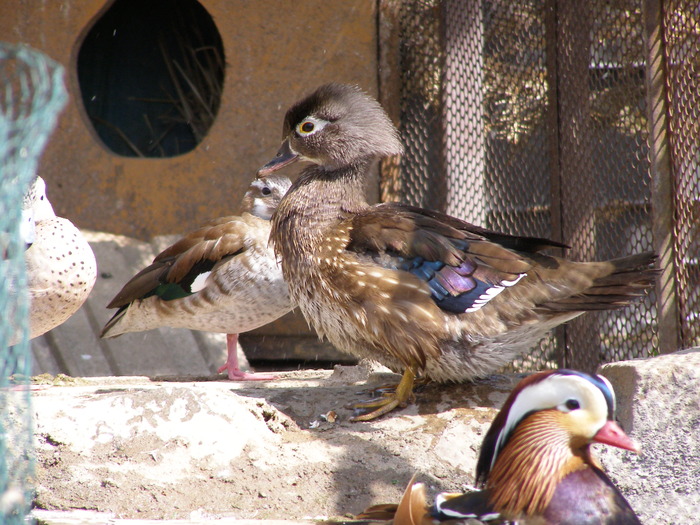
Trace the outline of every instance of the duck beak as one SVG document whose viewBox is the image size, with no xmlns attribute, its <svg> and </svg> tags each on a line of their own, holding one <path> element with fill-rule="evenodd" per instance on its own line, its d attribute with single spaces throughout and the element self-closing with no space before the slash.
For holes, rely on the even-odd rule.
<svg viewBox="0 0 700 525">
<path fill-rule="evenodd" d="M 616 421 L 608 420 L 604 426 L 600 429 L 594 437 L 592 441 L 605 444 L 632 451 L 639 454 L 640 450 L 638 446 L 622 429 Z"/>
<path fill-rule="evenodd" d="M 287 138 L 282 144 L 275 157 L 261 168 L 257 171 L 257 177 L 264 177 L 294 162 L 299 159 L 299 154 L 293 151 Z"/>
</svg>

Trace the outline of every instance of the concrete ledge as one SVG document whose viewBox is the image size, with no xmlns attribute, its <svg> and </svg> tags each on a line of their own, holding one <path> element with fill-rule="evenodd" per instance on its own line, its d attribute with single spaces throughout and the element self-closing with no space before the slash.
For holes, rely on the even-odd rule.
<svg viewBox="0 0 700 525">
<path fill-rule="evenodd" d="M 345 519 L 374 503 L 398 501 L 406 483 L 417 470 L 432 491 L 461 490 L 472 482 L 477 453 L 483 434 L 518 377 L 502 375 L 470 385 L 428 386 L 417 394 L 418 403 L 374 423 L 348 423 L 352 411 L 344 406 L 367 397 L 366 388 L 397 382 L 398 376 L 360 365 L 329 371 L 286 372 L 280 380 L 261 384 L 220 381 L 151 381 L 141 378 L 102 378 L 80 379 L 39 390 L 34 395 L 38 507 L 48 510 L 88 509 L 113 514 L 116 518 L 158 520 L 188 519 L 192 512 L 200 510 L 206 517 L 246 519 L 303 519 L 327 517 Z"/>
<path fill-rule="evenodd" d="M 84 509 L 115 516 L 109 520 L 179 520 L 183 523 L 217 520 L 345 520 L 372 504 L 396 502 L 413 473 L 427 485 L 429 497 L 440 491 L 462 491 L 471 485 L 481 440 L 493 417 L 520 376 L 501 375 L 466 385 L 428 385 L 417 392 L 417 402 L 377 422 L 351 424 L 348 404 L 367 397 L 366 389 L 397 381 L 397 376 L 364 364 L 327 371 L 284 372 L 280 380 L 261 384 L 206 381 L 174 376 L 173 381 L 155 381 L 144 378 L 116 378 L 64 379 L 52 382 L 33 396 L 37 463 L 37 505 L 47 511 L 58 511 L 50 525 L 76 524 L 60 512 Z M 617 392 L 622 423 L 643 448 L 642 456 L 596 444 L 596 452 L 610 474 L 645 523 L 685 524 L 697 522 L 700 509 L 700 350 L 606 366 L 600 372 L 611 379 Z"/>
<path fill-rule="evenodd" d="M 219 525 L 317 525 L 320 521 L 308 520 L 241 520 L 233 518 L 211 518 L 198 511 L 193 512 L 189 519 L 177 520 L 155 520 L 123 519 L 117 518 L 114 514 L 83 510 L 67 511 L 49 511 L 36 509 L 30 515 L 37 521 L 38 525 L 210 525 L 214 524 Z M 339 524 L 344 522 L 336 522 Z"/>
<path fill-rule="evenodd" d="M 598 447 L 599 456 L 611 477 L 626 495 L 644 523 L 688 524 L 700 521 L 700 349 L 696 348 L 654 358 L 619 362 L 603 366 L 599 372 L 611 380 L 617 394 L 619 419 L 624 428 L 641 444 L 642 454 L 637 456 L 609 447 Z"/>
</svg>

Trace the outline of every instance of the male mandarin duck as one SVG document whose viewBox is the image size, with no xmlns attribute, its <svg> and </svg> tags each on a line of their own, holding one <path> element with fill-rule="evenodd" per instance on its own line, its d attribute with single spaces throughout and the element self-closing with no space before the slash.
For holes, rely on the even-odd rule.
<svg viewBox="0 0 700 525">
<path fill-rule="evenodd" d="M 392 518 L 396 525 L 424 525 L 441 522 L 502 523 L 535 524 L 609 524 L 628 525 L 641 523 L 630 505 L 608 477 L 592 454 L 591 443 L 602 443 L 637 452 L 637 447 L 615 421 L 615 396 L 612 387 L 606 378 L 572 370 L 543 371 L 530 376 L 520 382 L 510 395 L 483 440 L 476 472 L 477 483 L 484 490 L 462 494 L 439 494 L 431 508 L 427 506 L 424 485 L 411 483 L 398 506 L 382 505 L 368 508 L 360 517 Z"/>
<path fill-rule="evenodd" d="M 284 140 L 276 156 L 257 172 L 261 178 L 299 159 L 311 162 L 284 197 L 272 219 L 271 237 L 293 300 L 321 337 L 325 335 L 339 350 L 375 360 L 404 375 L 395 392 L 379 400 L 355 406 L 376 410 L 353 419 L 370 420 L 404 404 L 410 398 L 416 373 L 440 382 L 469 380 L 493 372 L 536 344 L 550 329 L 589 310 L 620 308 L 644 293 L 654 280 L 653 254 L 646 253 L 604 262 L 575 262 L 539 253 L 543 248 L 564 246 L 548 240 L 496 233 L 441 213 L 396 203 L 368 205 L 363 192 L 370 166 L 378 159 L 403 152 L 397 131 L 379 104 L 355 86 L 328 83 L 291 107 L 284 120 Z"/>
<path fill-rule="evenodd" d="M 46 183 L 38 175 L 24 196 L 20 232 L 27 246 L 24 255 L 27 277 L 27 287 L 30 299 L 29 322 L 30 331 L 29 338 L 35 338 L 62 324 L 82 306 L 92 289 L 96 280 L 97 268 L 95 256 L 89 244 L 80 231 L 71 221 L 56 215 L 46 193 Z M 12 338 L 11 344 L 17 344 L 19 333 Z"/>
<path fill-rule="evenodd" d="M 199 229 L 185 236 L 155 257 L 152 264 L 138 273 L 125 285 L 107 307 L 119 309 L 102 330 L 101 337 L 108 338 L 131 332 L 150 330 L 164 326 L 222 333 L 227 333 L 227 361 L 218 371 L 226 371 L 230 380 L 260 380 L 275 379 L 272 375 L 246 373 L 239 369 L 237 350 L 238 334 L 270 323 L 290 311 L 293 307 L 275 255 L 268 243 L 271 215 L 291 183 L 287 177 L 272 177 L 265 180 L 254 180 L 243 200 L 243 213 L 239 216 L 227 216 L 212 220 Z"/>
</svg>

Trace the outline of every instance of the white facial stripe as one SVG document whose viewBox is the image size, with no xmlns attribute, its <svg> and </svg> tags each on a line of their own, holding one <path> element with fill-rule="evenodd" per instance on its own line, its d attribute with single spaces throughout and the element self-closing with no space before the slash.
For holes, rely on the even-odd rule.
<svg viewBox="0 0 700 525">
<path fill-rule="evenodd" d="M 612 413 L 614 418 L 617 413 L 616 406 L 616 398 L 614 394 L 614 390 L 611 383 L 610 382 L 605 376 L 600 375 L 596 375 L 596 377 L 604 383 L 607 387 L 612 394 L 613 392 L 612 401 Z"/>
<path fill-rule="evenodd" d="M 603 426 L 607 420 L 607 403 L 603 394 L 597 387 L 587 380 L 577 375 L 562 375 L 554 374 L 541 381 L 525 388 L 517 396 L 509 411 L 506 423 L 498 438 L 491 464 L 492 468 L 500 451 L 504 445 L 506 438 L 519 422 L 525 414 L 535 411 L 555 408 L 564 403 L 569 399 L 574 399 L 578 400 L 582 409 L 586 409 L 595 421 L 599 421 L 599 427 Z"/>
<path fill-rule="evenodd" d="M 252 214 L 262 219 L 267 220 L 271 219 L 272 212 L 269 207 L 265 202 L 264 199 L 259 198 L 255 198 L 253 202 Z"/>
</svg>

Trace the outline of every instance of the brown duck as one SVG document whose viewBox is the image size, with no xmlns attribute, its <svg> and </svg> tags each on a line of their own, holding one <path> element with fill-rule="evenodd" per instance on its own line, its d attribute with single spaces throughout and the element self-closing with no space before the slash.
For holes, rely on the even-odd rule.
<svg viewBox="0 0 700 525">
<path fill-rule="evenodd" d="M 217 370 L 226 371 L 229 379 L 240 381 L 275 379 L 274 375 L 247 373 L 239 369 L 237 350 L 238 334 L 257 328 L 273 321 L 290 311 L 293 307 L 275 255 L 268 245 L 271 215 L 291 183 L 286 177 L 272 177 L 265 181 L 254 179 L 243 199 L 241 215 L 217 218 L 188 234 L 159 254 L 152 263 L 128 281 L 107 307 L 119 309 L 101 331 L 101 338 L 111 338 L 125 333 L 149 330 L 164 326 L 223 333 L 227 334 L 227 362 Z"/>
<path fill-rule="evenodd" d="M 337 348 L 361 358 L 370 358 L 404 374 L 395 392 L 379 400 L 356 406 L 376 409 L 354 420 L 370 420 L 406 403 L 411 395 L 416 374 L 440 382 L 469 380 L 493 372 L 536 344 L 550 329 L 587 311 L 620 308 L 642 294 L 654 280 L 653 255 L 646 253 L 604 262 L 575 262 L 539 253 L 543 248 L 564 246 L 552 241 L 496 233 L 435 211 L 394 203 L 368 205 L 363 192 L 370 167 L 376 160 L 403 152 L 396 129 L 377 101 L 353 86 L 328 83 L 288 109 L 284 122 L 282 145 L 275 158 L 260 169 L 258 176 L 263 177 L 299 159 L 311 162 L 285 195 L 272 219 L 271 237 L 292 297 L 320 336 L 326 336 Z"/>
</svg>

